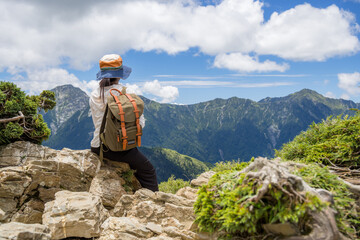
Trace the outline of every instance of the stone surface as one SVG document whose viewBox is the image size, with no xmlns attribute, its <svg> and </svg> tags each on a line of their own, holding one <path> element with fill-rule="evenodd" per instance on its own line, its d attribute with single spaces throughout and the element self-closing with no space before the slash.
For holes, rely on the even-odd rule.
<svg viewBox="0 0 360 240">
<path fill-rule="evenodd" d="M 11 220 L 12 221 L 16 222 L 29 223 L 29 224 L 33 223 L 37 223 L 41 224 L 42 222 L 42 216 L 44 209 L 44 202 L 40 200 L 34 199 L 30 199 L 30 201 L 26 202 L 13 216 Z"/>
<path fill-rule="evenodd" d="M 100 239 L 105 240 L 110 239 L 118 233 L 125 233 L 130 235 L 133 237 L 137 237 L 133 239 L 148 239 L 154 235 L 152 231 L 147 228 L 136 219 L 135 218 L 123 217 L 110 217 L 102 224 L 101 229 L 102 227 L 102 232 L 100 238 Z M 129 239 L 132 239 L 129 235 Z"/>
<path fill-rule="evenodd" d="M 122 195 L 127 194 L 123 187 L 125 182 L 114 170 L 108 169 L 101 169 L 97 174 L 92 180 L 89 192 L 95 195 L 100 196 L 105 207 L 113 208 L 116 204 Z"/>
<path fill-rule="evenodd" d="M 209 180 L 215 173 L 214 171 L 207 171 L 209 172 L 202 173 L 198 178 L 194 179 L 191 181 L 191 185 L 197 187 L 207 184 Z"/>
<path fill-rule="evenodd" d="M 22 240 L 49 240 L 51 239 L 50 230 L 46 226 L 38 224 L 28 224 L 13 222 L 9 223 L 8 223 L 0 225 L 0 239 Z"/>
<path fill-rule="evenodd" d="M 180 189 L 176 192 L 176 195 L 181 197 L 186 198 L 190 200 L 196 200 L 197 196 L 197 193 L 198 189 L 193 188 L 189 187 L 185 187 Z"/>
<path fill-rule="evenodd" d="M 100 226 L 108 216 L 108 212 L 103 206 L 100 197 L 86 192 L 80 192 L 60 191 L 55 194 L 55 200 L 45 204 L 45 208 L 43 216 L 43 224 L 49 227 L 53 239 L 60 239 L 68 237 L 81 237 L 88 238 L 100 236 Z"/>
</svg>

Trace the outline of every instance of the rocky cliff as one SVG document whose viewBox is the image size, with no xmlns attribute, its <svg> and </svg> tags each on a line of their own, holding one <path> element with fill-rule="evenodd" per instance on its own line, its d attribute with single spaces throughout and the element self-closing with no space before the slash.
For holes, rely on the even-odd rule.
<svg viewBox="0 0 360 240">
<path fill-rule="evenodd" d="M 205 172 L 191 182 L 191 187 L 182 188 L 175 194 L 150 191 L 141 187 L 127 164 L 105 160 L 103 165 L 97 156 L 88 150 L 72 150 L 68 149 L 56 150 L 26 142 L 16 142 L 5 146 L 0 146 L 0 239 L 30 240 L 66 239 L 131 240 L 135 239 L 168 240 L 216 239 L 221 232 L 216 232 L 211 235 L 199 232 L 195 223 L 194 204 L 197 197 L 198 187 L 208 183 L 214 172 Z M 325 239 L 329 240 L 348 239 L 339 233 L 335 220 L 335 213 L 332 209 L 333 199 L 332 193 L 324 190 L 314 189 L 305 183 L 300 177 L 290 174 L 289 169 L 293 168 L 295 163 L 257 158 L 244 169 L 233 174 L 231 178 L 238 183 L 245 173 L 244 179 L 260 183 L 261 188 L 253 197 L 255 202 L 262 198 L 266 198 L 265 192 L 274 187 L 280 186 L 283 192 L 304 198 L 308 192 L 314 194 L 327 204 L 321 212 L 310 211 L 314 220 L 311 224 L 312 231 L 305 236 L 299 234 L 292 224 L 262 224 L 268 233 L 266 239 L 278 239 L 279 234 L 289 236 L 281 239 L 301 240 L 310 239 Z M 221 184 L 217 187 L 220 191 L 216 198 L 221 198 L 226 189 L 234 189 L 228 184 Z M 353 192 L 360 196 L 360 188 L 351 184 Z M 210 182 L 217 184 L 215 177 Z M 206 195 L 200 193 L 199 200 Z M 200 191 L 205 191 L 203 186 Z"/>
<path fill-rule="evenodd" d="M 209 239 L 191 230 L 193 223 L 194 215 L 192 206 L 196 197 L 196 189 L 189 188 L 181 189 L 177 195 L 141 189 L 138 182 L 127 164 L 109 161 L 105 161 L 102 166 L 97 156 L 88 150 L 72 150 L 68 149 L 56 150 L 26 142 L 18 142 L 0 147 L 0 219 L 2 223 L 0 227 L 0 239 L 64 239 L 73 237 L 99 239 L 106 240 L 115 239 Z"/>
</svg>

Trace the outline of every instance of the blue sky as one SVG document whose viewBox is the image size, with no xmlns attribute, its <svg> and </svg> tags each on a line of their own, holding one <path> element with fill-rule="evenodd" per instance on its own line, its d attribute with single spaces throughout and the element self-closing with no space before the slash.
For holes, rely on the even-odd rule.
<svg viewBox="0 0 360 240">
<path fill-rule="evenodd" d="M 10 81 L 17 84 L 28 93 L 35 94 L 43 90 L 70 83 L 89 93 L 97 87 L 95 76 L 98 70 L 98 60 L 105 54 L 116 53 L 121 55 L 125 65 L 132 67 L 133 71 L 129 79 L 124 82 L 130 90 L 160 102 L 168 102 L 182 104 L 191 104 L 218 98 L 229 98 L 234 96 L 251 99 L 257 101 L 266 97 L 282 97 L 305 88 L 312 89 L 328 97 L 349 99 L 360 103 L 360 41 L 360 0 L 315 1 L 283 0 L 260 1 L 246 0 L 168 0 L 135 0 L 109 1 L 81 0 L 45 1 L 41 0 L 25 1 L 1 0 L 0 5 L 0 28 L 3 34 L 0 38 L 0 80 Z"/>
</svg>

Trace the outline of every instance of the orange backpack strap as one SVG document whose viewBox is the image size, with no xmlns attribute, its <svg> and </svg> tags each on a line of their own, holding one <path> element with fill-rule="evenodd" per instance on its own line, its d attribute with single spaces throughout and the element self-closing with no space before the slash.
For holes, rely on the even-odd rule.
<svg viewBox="0 0 360 240">
<path fill-rule="evenodd" d="M 125 94 L 125 96 L 129 99 L 133 106 L 135 115 L 136 117 L 137 135 L 136 133 L 137 139 L 137 144 L 140 148 L 141 144 L 141 135 L 142 135 L 140 126 L 140 122 L 139 117 L 140 119 L 139 113 L 139 109 L 138 111 L 137 105 L 135 101 L 129 94 Z"/>
<path fill-rule="evenodd" d="M 127 145 L 128 141 L 127 139 L 128 137 L 126 132 L 125 123 L 125 116 L 124 118 L 125 112 L 123 110 L 122 106 L 117 96 L 113 94 L 112 93 L 111 91 L 114 90 L 118 91 L 120 94 L 121 96 L 122 94 L 122 92 L 117 89 L 113 88 L 115 89 L 110 89 L 110 94 L 114 97 L 116 104 L 118 105 L 120 118 L 121 124 L 122 137 L 123 143 L 123 150 L 126 150 Z"/>
</svg>

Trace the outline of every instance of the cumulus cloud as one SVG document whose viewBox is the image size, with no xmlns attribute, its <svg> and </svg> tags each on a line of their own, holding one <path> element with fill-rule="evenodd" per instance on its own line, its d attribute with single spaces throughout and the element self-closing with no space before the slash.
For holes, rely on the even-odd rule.
<svg viewBox="0 0 360 240">
<path fill-rule="evenodd" d="M 289 65 L 285 63 L 281 64 L 268 60 L 261 62 L 255 57 L 253 57 L 239 53 L 233 53 L 229 54 L 221 54 L 217 56 L 214 61 L 214 66 L 218 68 L 225 68 L 236 71 L 241 72 L 263 72 L 278 71 L 282 72 L 286 71 L 289 67 Z"/>
<path fill-rule="evenodd" d="M 340 55 L 351 54 L 360 50 L 359 40 L 353 32 L 358 30 L 355 17 L 352 13 L 339 9 L 335 4 L 323 9 L 315 8 L 308 4 L 302 4 L 281 13 L 274 12 L 271 16 L 269 21 L 265 23 L 257 34 L 256 41 L 256 52 L 259 54 L 266 54 L 275 55 L 287 59 L 302 61 L 323 61 L 330 57 Z"/>
<path fill-rule="evenodd" d="M 142 90 L 144 93 L 148 93 L 161 98 L 160 102 L 164 103 L 168 103 L 174 101 L 179 95 L 179 93 L 178 88 L 177 88 L 173 86 L 164 86 L 157 80 L 155 80 L 151 82 L 147 82 L 143 85 Z"/>
<path fill-rule="evenodd" d="M 0 4 L 0 27 L 5 34 L 0 35 L 0 69 L 15 73 L 28 69 L 51 67 L 55 68 L 65 63 L 73 68 L 83 70 L 89 69 L 104 53 L 117 52 L 121 54 L 131 49 L 142 51 L 163 51 L 169 54 L 175 54 L 196 46 L 203 53 L 213 56 L 224 57 L 226 53 L 236 53 L 245 56 L 251 51 L 259 55 L 268 54 L 294 60 L 324 60 L 332 56 L 350 54 L 359 50 L 359 42 L 354 32 L 356 18 L 350 13 L 340 9 L 334 5 L 321 9 L 304 4 L 280 13 L 274 13 L 268 21 L 264 23 L 263 2 L 251 0 L 229 0 L 217 1 L 216 5 L 202 5 L 196 0 L 166 0 L 70 1 L 48 1 L 2 0 Z M 278 68 L 277 64 L 265 61 L 260 68 L 276 65 L 274 72 Z"/>
<path fill-rule="evenodd" d="M 338 87 L 342 89 L 346 92 L 343 98 L 345 99 L 349 99 L 349 95 L 356 95 L 360 94 L 360 73 L 358 72 L 354 72 L 356 73 L 344 73 L 338 74 Z"/>
<path fill-rule="evenodd" d="M 21 89 L 31 94 L 39 94 L 41 91 L 55 88 L 57 86 L 68 84 L 78 87 L 84 91 L 88 94 L 98 86 L 98 82 L 94 80 L 88 81 L 82 81 L 78 79 L 75 75 L 68 72 L 67 70 L 59 68 L 52 68 L 48 69 L 28 71 L 27 74 L 27 78 L 20 75 L 15 75 L 18 76 L 14 80 Z"/>
<path fill-rule="evenodd" d="M 329 92 L 326 92 L 324 96 L 330 98 L 336 98 L 335 94 L 333 92 L 327 91 Z"/>
</svg>

